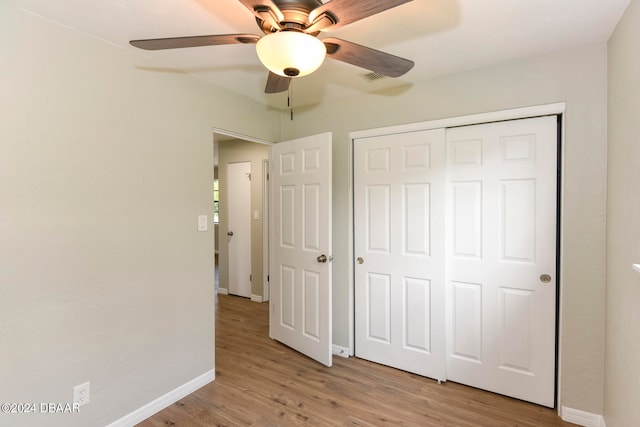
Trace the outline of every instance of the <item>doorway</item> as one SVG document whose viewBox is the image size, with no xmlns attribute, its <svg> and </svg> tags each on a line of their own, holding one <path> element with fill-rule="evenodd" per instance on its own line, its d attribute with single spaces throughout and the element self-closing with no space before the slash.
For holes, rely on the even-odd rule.
<svg viewBox="0 0 640 427">
<path fill-rule="evenodd" d="M 231 272 L 230 267 L 230 244 L 232 239 L 237 236 L 238 226 L 234 226 L 229 212 L 230 204 L 229 197 L 233 191 L 229 185 L 228 176 L 228 168 L 229 164 L 250 163 L 250 170 L 241 173 L 250 173 L 250 185 L 249 218 L 240 228 L 250 236 L 249 249 L 241 255 L 247 259 L 251 258 L 248 278 L 250 278 L 249 289 L 242 294 L 255 302 L 263 302 L 268 300 L 268 273 L 263 262 L 264 247 L 268 247 L 267 224 L 265 220 L 265 208 L 267 195 L 264 191 L 264 180 L 266 176 L 263 172 L 264 162 L 268 161 L 270 142 L 220 129 L 214 129 L 214 165 L 219 182 L 219 222 L 215 227 L 218 261 L 216 272 L 219 279 L 218 294 L 236 294 L 230 281 Z M 229 232 L 233 232 L 234 236 L 227 236 Z M 244 179 L 239 175 L 238 180 Z"/>
<path fill-rule="evenodd" d="M 326 133 L 279 143 L 269 148 L 269 144 L 256 144 L 250 141 L 234 138 L 219 140 L 213 145 L 217 148 L 218 176 L 234 183 L 244 182 L 248 174 L 252 189 L 260 190 L 260 198 L 251 197 L 251 229 L 262 228 L 261 233 L 252 233 L 251 252 L 260 244 L 265 253 L 253 258 L 252 268 L 261 263 L 277 265 L 276 268 L 266 267 L 261 276 L 264 280 L 261 295 L 255 295 L 256 285 L 251 283 L 251 301 L 260 302 L 272 299 L 269 336 L 328 366 L 331 365 L 332 344 L 331 315 L 331 133 Z M 230 182 L 220 182 L 220 268 L 224 270 L 225 258 L 242 255 L 232 255 L 228 243 L 225 249 L 225 237 L 232 239 L 236 233 L 232 228 L 234 221 L 230 216 L 237 214 L 230 208 L 229 192 L 238 191 Z M 223 270 L 220 275 L 220 294 L 240 294 L 228 281 Z M 256 234 L 265 238 L 259 242 L 255 241 Z M 270 245 L 271 236 L 276 236 L 274 246 Z M 292 281 L 294 269 L 299 273 Z M 272 204 L 269 199 L 270 193 L 274 195 Z M 255 225 L 262 220 L 263 227 Z M 273 168 L 269 157 L 273 157 Z M 278 189 L 271 192 L 271 186 Z M 231 277 L 227 269 L 227 277 Z"/>
</svg>

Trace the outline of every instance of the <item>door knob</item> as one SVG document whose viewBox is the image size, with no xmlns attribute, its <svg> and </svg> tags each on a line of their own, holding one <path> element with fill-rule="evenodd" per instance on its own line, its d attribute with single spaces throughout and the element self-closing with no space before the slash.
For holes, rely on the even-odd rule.
<svg viewBox="0 0 640 427">
<path fill-rule="evenodd" d="M 228 231 L 230 232 L 227 232 L 228 237 L 229 236 L 233 236 L 234 235 L 233 231 Z"/>
<path fill-rule="evenodd" d="M 544 274 L 540 276 L 540 281 L 544 283 L 549 283 L 551 280 L 551 276 L 547 274 Z"/>
<path fill-rule="evenodd" d="M 364 259 L 362 257 L 358 257 L 356 261 L 357 261 L 358 264 L 362 264 L 364 263 Z"/>
<path fill-rule="evenodd" d="M 323 254 L 317 257 L 317 261 L 320 263 L 326 263 L 328 259 L 326 255 Z"/>
</svg>

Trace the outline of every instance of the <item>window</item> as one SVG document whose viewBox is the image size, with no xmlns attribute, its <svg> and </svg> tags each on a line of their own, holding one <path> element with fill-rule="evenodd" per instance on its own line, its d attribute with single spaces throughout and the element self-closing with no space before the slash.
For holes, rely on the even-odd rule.
<svg viewBox="0 0 640 427">
<path fill-rule="evenodd" d="M 218 224 L 219 220 L 219 181 L 218 179 L 214 179 L 213 184 L 213 212 L 214 223 Z"/>
</svg>

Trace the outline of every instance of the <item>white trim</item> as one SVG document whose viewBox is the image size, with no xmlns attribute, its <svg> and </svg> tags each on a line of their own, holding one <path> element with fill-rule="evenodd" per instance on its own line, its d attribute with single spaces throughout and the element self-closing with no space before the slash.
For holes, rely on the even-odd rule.
<svg viewBox="0 0 640 427">
<path fill-rule="evenodd" d="M 251 301 L 253 302 L 262 303 L 263 301 L 263 297 L 259 295 L 253 294 L 251 296 Z"/>
<path fill-rule="evenodd" d="M 332 345 L 332 354 L 338 356 L 345 358 L 348 358 L 350 353 L 348 348 L 339 346 L 337 345 Z"/>
<path fill-rule="evenodd" d="M 270 192 L 269 181 L 270 159 L 264 159 L 262 163 L 263 171 L 263 200 L 262 209 L 263 231 L 263 301 L 269 301 L 270 291 L 270 282 L 269 284 L 270 270 L 269 254 L 270 246 L 269 221 L 270 219 L 269 212 Z"/>
<path fill-rule="evenodd" d="M 215 371 L 213 369 L 182 385 L 138 409 L 111 423 L 106 427 L 132 427 L 157 413 L 183 398 L 215 380 Z"/>
<path fill-rule="evenodd" d="M 606 427 L 604 419 L 602 415 L 595 414 L 575 409 L 562 406 L 561 409 L 561 417 L 563 421 L 570 422 L 581 426 L 590 427 Z"/>
<path fill-rule="evenodd" d="M 348 274 L 349 280 L 353 283 L 348 288 L 348 305 L 349 315 L 352 320 L 348 325 L 348 354 L 353 356 L 355 353 L 355 311 L 354 307 L 355 301 L 355 294 L 354 261 L 355 257 L 354 252 L 354 220 L 354 176 L 354 155 L 353 153 L 354 149 L 353 138 L 350 137 L 348 164 L 348 213 L 350 220 L 348 226 L 348 234 L 350 237 L 348 241 L 347 251 L 348 259 Z"/>
<path fill-rule="evenodd" d="M 484 123 L 549 115 L 561 114 L 565 112 L 566 103 L 556 103 L 552 104 L 526 107 L 507 110 L 490 112 L 464 116 L 447 118 L 409 124 L 386 127 L 381 128 L 350 132 L 350 140 L 361 138 L 386 135 L 419 131 L 433 129 L 480 124 Z"/>
<path fill-rule="evenodd" d="M 221 295 L 228 295 L 229 293 L 227 288 L 223 288 L 219 287 L 217 293 Z"/>
<path fill-rule="evenodd" d="M 560 210 L 559 220 L 560 232 L 559 238 L 560 242 L 558 263 L 559 261 L 560 274 L 558 278 L 557 286 L 559 287 L 557 305 L 558 305 L 557 348 L 556 406 L 558 409 L 558 413 L 561 417 L 562 406 L 561 405 L 563 401 L 562 397 L 563 359 L 563 326 L 564 318 L 563 314 L 564 296 L 564 279 L 566 272 L 564 266 L 565 254 L 565 239 L 564 233 L 566 232 L 564 203 L 566 171 L 566 139 L 565 135 L 566 123 L 566 115 L 562 114 L 561 118 L 560 147 L 560 154 L 561 158 L 560 165 L 560 185 L 558 189 L 559 193 L 559 204 L 556 208 Z M 562 111 L 564 114 L 564 103 Z"/>
<path fill-rule="evenodd" d="M 265 140 L 258 138 L 248 136 L 238 133 L 218 128 L 213 128 L 214 136 L 215 140 L 215 134 L 218 134 L 235 139 L 243 140 L 260 144 L 273 145 L 273 142 Z"/>
</svg>

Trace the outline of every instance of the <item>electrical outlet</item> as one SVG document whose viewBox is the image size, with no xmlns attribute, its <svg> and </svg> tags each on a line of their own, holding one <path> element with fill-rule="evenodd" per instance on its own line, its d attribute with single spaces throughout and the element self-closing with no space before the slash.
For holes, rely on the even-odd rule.
<svg viewBox="0 0 640 427">
<path fill-rule="evenodd" d="M 87 382 L 73 387 L 73 403 L 77 403 L 80 407 L 86 405 L 90 403 L 90 382 Z"/>
</svg>

